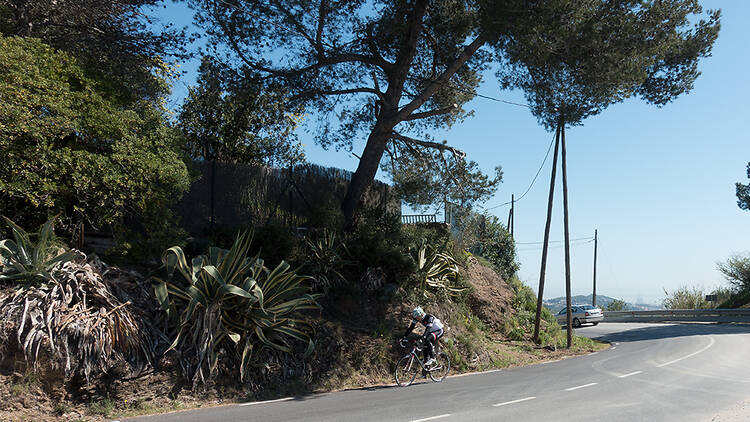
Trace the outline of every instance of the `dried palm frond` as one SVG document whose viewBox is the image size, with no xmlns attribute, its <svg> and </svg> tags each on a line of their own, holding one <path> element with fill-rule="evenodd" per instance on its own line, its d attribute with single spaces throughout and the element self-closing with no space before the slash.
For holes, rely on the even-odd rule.
<svg viewBox="0 0 750 422">
<path fill-rule="evenodd" d="M 152 346 L 143 333 L 141 322 L 131 311 L 129 302 L 121 303 L 111 292 L 110 288 L 95 269 L 86 262 L 86 255 L 75 250 L 76 259 L 57 266 L 50 271 L 51 279 L 39 285 L 27 285 L 0 296 L 0 319 L 13 323 L 18 345 L 22 350 L 27 361 L 36 367 L 41 360 L 48 361 L 53 368 L 63 368 L 67 377 L 75 373 L 82 373 L 88 381 L 92 373 L 103 372 L 120 363 L 127 362 L 138 370 L 150 361 Z"/>
</svg>

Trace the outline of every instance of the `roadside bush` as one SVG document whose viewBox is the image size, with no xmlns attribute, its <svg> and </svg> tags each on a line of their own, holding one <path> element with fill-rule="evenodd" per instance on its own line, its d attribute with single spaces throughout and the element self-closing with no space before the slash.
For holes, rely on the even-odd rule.
<svg viewBox="0 0 750 422">
<path fill-rule="evenodd" d="M 729 257 L 726 262 L 717 263 L 717 268 L 724 276 L 735 290 L 739 292 L 745 292 L 750 291 L 750 254 L 741 255 L 740 253 Z"/>
<path fill-rule="evenodd" d="M 691 287 L 685 286 L 680 286 L 678 289 L 670 293 L 664 288 L 664 292 L 666 296 L 661 303 L 667 309 L 700 309 L 711 308 L 710 303 L 705 300 L 705 295 L 702 288 L 695 286 Z"/>
<path fill-rule="evenodd" d="M 172 247 L 163 254 L 162 259 L 168 275 L 167 281 L 154 277 L 156 297 L 175 329 L 174 339 L 170 348 L 179 351 L 182 366 L 195 386 L 213 379 L 220 371 L 237 376 L 241 382 L 247 379 L 254 364 L 254 351 L 269 348 L 286 353 L 293 353 L 296 341 L 308 344 L 306 354 L 312 351 L 311 326 L 300 312 L 319 309 L 315 295 L 308 294 L 307 277 L 296 274 L 284 260 L 271 271 L 261 258 L 248 256 L 252 236 L 246 232 L 238 235 L 230 250 L 211 247 L 206 254 L 188 260 L 180 247 Z M 176 270 L 179 276 L 172 278 Z"/>
<path fill-rule="evenodd" d="M 626 306 L 625 300 L 621 299 L 616 299 L 609 303 L 608 303 L 605 309 L 607 311 L 624 311 Z"/>
</svg>

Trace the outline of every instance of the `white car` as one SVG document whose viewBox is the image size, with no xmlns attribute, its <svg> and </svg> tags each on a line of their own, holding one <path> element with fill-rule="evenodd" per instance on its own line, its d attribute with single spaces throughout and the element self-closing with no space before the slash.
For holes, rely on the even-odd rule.
<svg viewBox="0 0 750 422">
<path fill-rule="evenodd" d="M 600 308 L 589 305 L 576 305 L 571 306 L 572 326 L 576 328 L 580 327 L 584 323 L 591 323 L 596 326 L 604 317 L 602 310 Z M 567 317 L 566 310 L 564 307 L 556 316 L 561 325 L 567 325 Z"/>
</svg>

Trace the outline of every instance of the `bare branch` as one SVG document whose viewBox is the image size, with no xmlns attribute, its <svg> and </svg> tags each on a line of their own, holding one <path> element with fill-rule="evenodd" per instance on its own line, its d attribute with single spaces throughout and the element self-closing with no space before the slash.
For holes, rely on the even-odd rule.
<svg viewBox="0 0 750 422">
<path fill-rule="evenodd" d="M 441 143 L 420 140 L 402 135 L 394 131 L 391 135 L 391 138 L 400 140 L 404 142 L 407 146 L 410 144 L 422 146 L 428 148 L 437 149 L 443 151 L 448 151 L 452 153 L 454 157 L 462 159 L 466 157 L 466 153 L 454 147 Z"/>
<path fill-rule="evenodd" d="M 293 96 L 294 99 L 298 99 L 304 97 L 314 96 L 318 95 L 327 96 L 333 96 L 354 94 L 361 93 L 366 93 L 373 94 L 378 96 L 382 96 L 382 93 L 372 88 L 362 87 L 347 89 L 335 90 L 312 90 L 303 92 Z"/>
<path fill-rule="evenodd" d="M 297 31 L 318 53 L 321 57 L 324 53 L 324 50 L 318 39 L 322 32 L 323 23 L 322 22 L 323 16 L 319 17 L 318 28 L 318 32 L 316 35 L 316 39 L 314 39 L 307 33 L 306 29 L 294 15 L 286 8 L 277 1 L 272 1 L 277 8 L 288 20 Z M 321 8 L 324 6 L 321 2 Z"/>
<path fill-rule="evenodd" d="M 454 103 L 453 105 L 441 109 L 437 109 L 423 112 L 415 113 L 412 114 L 403 120 L 408 121 L 421 119 L 434 116 L 439 115 L 447 114 L 458 110 L 458 105 Z"/>
</svg>

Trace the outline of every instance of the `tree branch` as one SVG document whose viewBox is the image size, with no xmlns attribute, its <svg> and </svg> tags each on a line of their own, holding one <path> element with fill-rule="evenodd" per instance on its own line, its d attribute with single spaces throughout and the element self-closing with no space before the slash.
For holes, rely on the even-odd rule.
<svg viewBox="0 0 750 422">
<path fill-rule="evenodd" d="M 298 99 L 303 97 L 316 95 L 331 96 L 344 95 L 360 93 L 367 93 L 376 95 L 380 97 L 382 93 L 372 88 L 362 87 L 357 88 L 334 90 L 312 90 L 303 92 L 293 96 L 294 99 Z"/>
<path fill-rule="evenodd" d="M 408 116 L 405 120 L 406 121 L 421 119 L 438 115 L 441 115 L 453 112 L 458 110 L 458 104 L 453 104 L 453 105 L 441 109 L 437 109 L 418 113 L 414 113 Z"/>
<path fill-rule="evenodd" d="M 413 144 L 428 148 L 437 149 L 443 151 L 448 151 L 452 153 L 456 157 L 462 159 L 466 157 L 466 153 L 454 147 L 444 144 L 435 142 L 427 141 L 420 140 L 405 136 L 393 131 L 390 138 L 401 140 L 407 144 Z"/>
<path fill-rule="evenodd" d="M 459 70 L 486 41 L 484 35 L 480 34 L 474 41 L 465 48 L 461 53 L 443 72 L 440 76 L 433 81 L 414 99 L 400 110 L 396 117 L 396 121 L 406 121 L 410 114 L 421 106 L 434 94 L 449 81 L 452 76 Z"/>
</svg>

